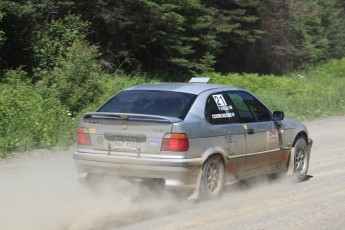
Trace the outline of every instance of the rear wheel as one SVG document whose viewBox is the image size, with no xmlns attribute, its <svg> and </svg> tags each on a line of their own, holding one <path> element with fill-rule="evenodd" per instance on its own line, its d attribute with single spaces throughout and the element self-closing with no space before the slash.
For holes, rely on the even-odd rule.
<svg viewBox="0 0 345 230">
<path fill-rule="evenodd" d="M 307 143 L 304 138 L 299 138 L 295 144 L 294 149 L 295 147 L 294 156 L 295 157 L 294 164 L 294 176 L 298 181 L 302 181 L 306 178 L 309 166 L 309 162 L 308 147 Z"/>
<path fill-rule="evenodd" d="M 214 198 L 219 197 L 223 193 L 224 187 L 224 165 L 221 157 L 219 156 L 211 156 L 206 162 L 203 168 L 202 173 L 201 194 L 203 198 Z"/>
</svg>

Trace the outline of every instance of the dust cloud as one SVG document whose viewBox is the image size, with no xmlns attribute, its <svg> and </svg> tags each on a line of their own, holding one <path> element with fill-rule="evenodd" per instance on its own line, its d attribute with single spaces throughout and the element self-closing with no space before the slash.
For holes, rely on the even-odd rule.
<svg viewBox="0 0 345 230">
<path fill-rule="evenodd" d="M 152 191 L 148 188 L 123 181 L 115 181 L 99 184 L 94 189 L 78 183 L 77 173 L 70 155 L 56 157 L 50 157 L 46 159 L 22 160 L 0 164 L 0 229 L 12 230 L 32 229 L 37 230 L 50 229 L 54 230 L 65 229 L 71 230 L 88 229 L 107 229 L 107 226 L 116 226 L 137 221 L 147 217 L 163 215 L 177 209 L 180 205 L 180 199 L 173 194 L 161 191 Z"/>
<path fill-rule="evenodd" d="M 254 201 L 291 187 L 288 182 L 281 179 L 268 179 L 261 177 L 228 186 L 224 195 L 220 200 L 192 203 L 184 199 L 174 193 L 153 190 L 135 183 L 129 183 L 124 181 L 106 180 L 106 183 L 99 184 L 91 188 L 79 183 L 77 173 L 70 153 L 57 156 L 51 156 L 38 159 L 23 159 L 0 164 L 0 228 L 10 230 L 32 229 L 36 230 L 47 229 L 56 230 L 65 229 L 69 230 L 92 229 L 112 229 L 156 217 L 169 215 L 169 213 L 180 212 L 187 210 L 197 210 L 197 207 L 203 206 L 216 210 L 220 205 L 229 204 L 235 208 L 241 205 L 241 203 L 250 200 Z"/>
</svg>

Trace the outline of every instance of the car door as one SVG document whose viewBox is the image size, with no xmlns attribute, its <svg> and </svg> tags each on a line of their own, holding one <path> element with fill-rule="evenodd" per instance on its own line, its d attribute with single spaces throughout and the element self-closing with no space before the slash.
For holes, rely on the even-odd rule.
<svg viewBox="0 0 345 230">
<path fill-rule="evenodd" d="M 220 136 L 218 133 L 225 136 L 225 144 L 224 148 L 226 153 L 226 159 L 225 166 L 228 172 L 233 175 L 237 172 L 245 170 L 245 157 L 246 152 L 245 133 L 244 127 L 241 123 L 237 113 L 235 112 L 234 107 L 230 100 L 226 96 L 225 98 L 224 92 L 217 92 L 208 96 L 205 107 L 205 117 L 208 122 L 211 126 L 210 125 L 208 136 Z M 219 146 L 220 144 L 219 140 L 218 142 Z"/>
<path fill-rule="evenodd" d="M 236 108 L 245 131 L 246 145 L 246 158 L 245 169 L 248 170 L 254 169 L 278 163 L 281 151 L 280 147 L 279 134 L 282 130 L 277 130 L 276 126 L 272 120 L 271 113 L 261 102 L 248 92 L 242 91 L 232 91 L 227 93 Z"/>
</svg>

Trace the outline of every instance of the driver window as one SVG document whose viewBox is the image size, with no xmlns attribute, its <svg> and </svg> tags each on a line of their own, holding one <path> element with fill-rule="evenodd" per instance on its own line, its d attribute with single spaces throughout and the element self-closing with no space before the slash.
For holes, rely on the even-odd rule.
<svg viewBox="0 0 345 230">
<path fill-rule="evenodd" d="M 270 112 L 263 104 L 250 94 L 246 92 L 239 91 L 235 92 L 227 92 L 227 94 L 230 98 L 234 104 L 238 112 L 242 122 L 247 123 L 253 122 L 257 122 L 270 121 L 271 119 L 271 114 Z"/>
</svg>

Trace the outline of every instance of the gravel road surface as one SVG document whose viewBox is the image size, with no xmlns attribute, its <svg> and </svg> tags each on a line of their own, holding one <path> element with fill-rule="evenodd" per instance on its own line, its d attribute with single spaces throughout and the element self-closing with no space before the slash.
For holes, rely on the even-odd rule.
<svg viewBox="0 0 345 230">
<path fill-rule="evenodd" d="M 36 230 L 45 229 L 100 229 L 104 230 L 119 229 L 206 229 L 301 229 L 305 230 L 318 229 L 345 229 L 345 124 L 345 117 L 335 117 L 305 122 L 314 141 L 311 157 L 308 180 L 301 183 L 292 183 L 284 177 L 280 178 L 257 177 L 228 187 L 222 199 L 194 203 L 183 199 L 177 194 L 172 194 L 165 191 L 156 191 L 122 181 L 115 182 L 111 181 L 90 189 L 78 183 L 77 174 L 72 159 L 73 148 L 62 150 L 38 150 L 22 154 L 17 154 L 13 159 L 0 160 L 0 229 L 14 230 L 30 229 Z"/>
</svg>

